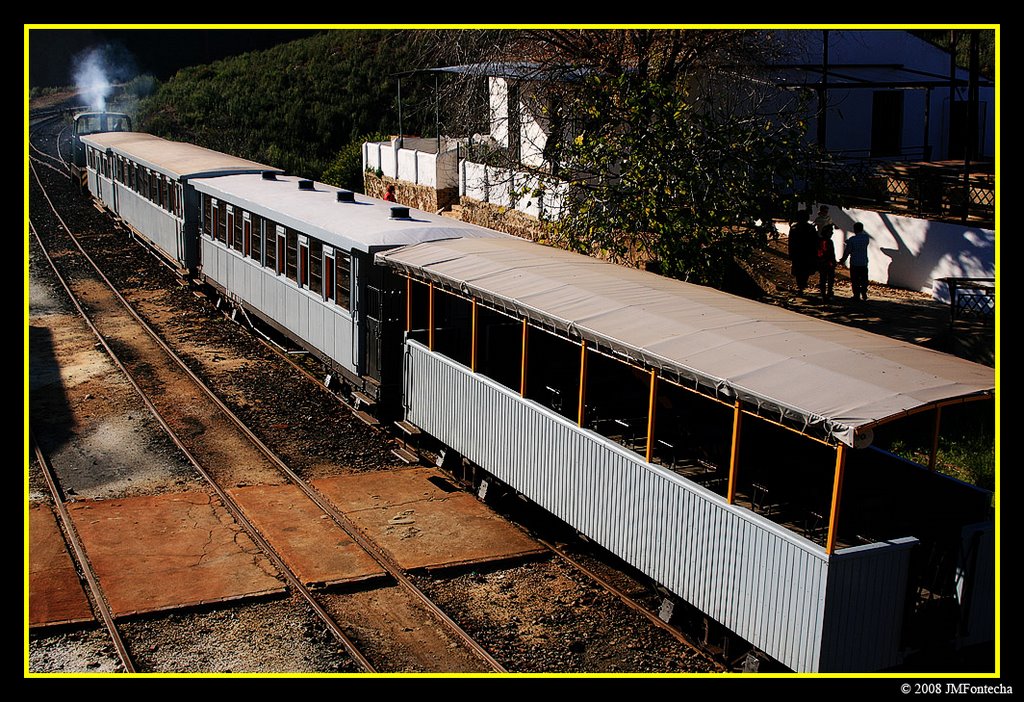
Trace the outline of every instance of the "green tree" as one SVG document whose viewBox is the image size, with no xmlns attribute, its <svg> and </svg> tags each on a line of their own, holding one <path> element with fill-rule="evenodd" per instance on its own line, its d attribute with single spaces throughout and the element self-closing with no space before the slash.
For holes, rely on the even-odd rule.
<svg viewBox="0 0 1024 702">
<path fill-rule="evenodd" d="M 800 165 L 809 157 L 804 137 L 806 112 L 798 94 L 773 89 L 765 68 L 777 50 L 770 33 L 751 30 L 688 30 L 628 29 L 620 30 L 530 30 L 515 36 L 496 60 L 525 55 L 536 63 L 535 75 L 545 77 L 552 130 L 545 151 L 560 177 L 571 184 L 569 203 L 553 226 L 551 240 L 569 248 L 619 258 L 628 255 L 648 260 L 666 274 L 700 283 L 720 285 L 735 256 L 742 257 L 763 238 L 768 216 L 788 212 L 799 188 Z"/>
</svg>

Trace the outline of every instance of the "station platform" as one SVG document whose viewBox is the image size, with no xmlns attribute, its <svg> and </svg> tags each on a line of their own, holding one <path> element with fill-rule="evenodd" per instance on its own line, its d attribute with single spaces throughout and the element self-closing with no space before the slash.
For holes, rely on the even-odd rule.
<svg viewBox="0 0 1024 702">
<path fill-rule="evenodd" d="M 217 498 L 201 491 L 101 500 L 80 500 L 66 506 L 115 618 L 284 593 L 286 589 L 273 563 L 266 557 Z M 416 468 L 327 478 L 314 481 L 315 487 L 404 570 L 432 570 L 516 559 L 547 552 L 545 548 L 469 494 L 460 491 L 434 468 Z M 367 581 L 385 576 L 382 567 L 293 485 L 268 485 L 234 488 L 229 493 L 289 567 L 308 585 L 329 585 Z M 53 514 L 47 507 L 31 509 L 30 626 L 41 626 L 92 620 L 92 611 Z"/>
<path fill-rule="evenodd" d="M 105 500 L 87 500 L 69 504 L 68 509 L 113 614 L 117 617 L 183 607 L 282 593 L 286 590 L 273 565 L 238 525 L 219 500 L 204 492 L 188 492 Z"/>
<path fill-rule="evenodd" d="M 404 570 L 438 569 L 519 558 L 546 552 L 545 548 L 472 496 L 450 485 L 438 470 L 427 468 L 358 474 L 317 480 L 313 484 L 371 539 L 387 551 Z"/>
<path fill-rule="evenodd" d="M 229 494 L 238 502 L 246 516 L 252 521 L 289 567 L 305 585 L 329 585 L 359 581 L 385 576 L 385 571 L 331 519 L 325 514 L 294 485 L 272 486 L 251 486 L 229 490 Z"/>
<path fill-rule="evenodd" d="M 83 623 L 94 619 L 91 607 L 74 564 L 68 551 L 60 528 L 52 509 L 45 505 L 32 505 L 29 510 L 29 581 L 28 616 L 30 628 Z"/>
</svg>

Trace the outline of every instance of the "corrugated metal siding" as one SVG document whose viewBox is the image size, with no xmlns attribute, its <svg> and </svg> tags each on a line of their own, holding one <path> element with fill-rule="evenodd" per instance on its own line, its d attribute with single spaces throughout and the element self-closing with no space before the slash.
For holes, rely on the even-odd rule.
<svg viewBox="0 0 1024 702">
<path fill-rule="evenodd" d="M 163 251 L 165 256 L 176 261 L 182 266 L 186 265 L 180 231 L 179 222 L 176 217 L 131 190 L 118 183 L 104 183 L 104 192 L 109 194 L 113 188 L 117 188 L 118 215 L 151 243 Z"/>
<path fill-rule="evenodd" d="M 351 371 L 356 372 L 351 359 L 352 334 L 352 320 L 348 313 L 332 303 L 321 302 L 313 295 L 296 287 L 267 268 L 260 267 L 203 236 L 201 242 L 204 275 L 260 313 L 304 341 L 310 346 Z"/>
<path fill-rule="evenodd" d="M 629 451 L 462 367 L 410 341 L 407 346 L 407 418 L 560 518 L 783 663 L 798 671 L 817 671 L 829 560 L 821 548 L 740 507 L 727 505 L 721 497 L 647 462 Z M 480 426 L 491 427 L 491 435 L 480 432 Z"/>
<path fill-rule="evenodd" d="M 966 610 L 964 625 L 964 633 L 960 641 L 963 646 L 995 640 L 995 596 L 996 592 L 995 573 L 995 535 L 993 525 L 988 523 L 965 527 L 963 534 L 964 561 L 965 595 L 962 603 Z"/>
<path fill-rule="evenodd" d="M 919 541 L 908 537 L 889 542 L 851 548 L 836 552 L 830 561 L 820 666 L 822 671 L 877 671 L 900 663 L 900 643 L 910 560 L 912 549 Z"/>
</svg>

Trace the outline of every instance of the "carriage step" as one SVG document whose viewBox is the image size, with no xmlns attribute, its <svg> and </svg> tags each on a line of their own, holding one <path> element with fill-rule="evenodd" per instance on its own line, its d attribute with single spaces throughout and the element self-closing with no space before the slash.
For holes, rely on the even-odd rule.
<svg viewBox="0 0 1024 702">
<path fill-rule="evenodd" d="M 415 453 L 406 448 L 400 447 L 392 450 L 392 453 L 406 464 L 418 464 L 420 460 L 419 456 Z"/>
<path fill-rule="evenodd" d="M 361 410 L 357 410 L 354 414 L 359 419 L 366 424 L 370 426 L 379 426 L 379 420 L 375 417 L 366 412 Z"/>
<path fill-rule="evenodd" d="M 411 423 L 405 420 L 400 421 L 396 421 L 395 424 L 398 428 L 410 438 L 416 437 L 421 434 L 421 430 Z"/>
<path fill-rule="evenodd" d="M 371 397 L 359 391 L 354 391 L 353 395 L 355 402 L 357 408 L 376 406 L 376 401 Z"/>
</svg>

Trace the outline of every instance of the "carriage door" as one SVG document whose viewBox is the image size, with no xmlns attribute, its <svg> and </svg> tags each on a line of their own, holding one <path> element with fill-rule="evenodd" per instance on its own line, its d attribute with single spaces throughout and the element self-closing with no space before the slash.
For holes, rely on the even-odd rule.
<svg viewBox="0 0 1024 702">
<path fill-rule="evenodd" d="M 366 347 L 367 375 L 379 381 L 383 380 L 392 364 L 392 357 L 399 353 L 400 339 L 395 339 L 393 332 L 399 328 L 397 313 L 398 289 L 388 283 L 393 282 L 390 273 L 379 267 L 374 267 L 373 280 L 367 285 L 366 306 Z"/>
<path fill-rule="evenodd" d="M 370 283 L 367 287 L 366 306 L 366 374 L 375 379 L 381 378 L 383 309 L 384 293 L 377 285 Z"/>
</svg>

